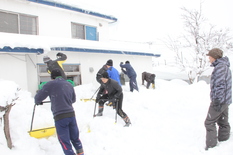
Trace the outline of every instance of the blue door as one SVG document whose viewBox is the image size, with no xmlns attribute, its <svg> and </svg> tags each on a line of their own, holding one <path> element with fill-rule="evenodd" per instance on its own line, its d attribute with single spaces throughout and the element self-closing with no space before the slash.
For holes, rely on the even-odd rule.
<svg viewBox="0 0 233 155">
<path fill-rule="evenodd" d="M 94 27 L 86 26 L 86 40 L 95 40 L 96 42 L 97 38 L 97 34 L 96 27 Z"/>
</svg>

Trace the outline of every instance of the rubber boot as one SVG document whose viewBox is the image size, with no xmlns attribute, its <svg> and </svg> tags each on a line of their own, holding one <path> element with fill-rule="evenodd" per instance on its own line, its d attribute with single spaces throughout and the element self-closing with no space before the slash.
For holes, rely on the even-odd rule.
<svg viewBox="0 0 233 155">
<path fill-rule="evenodd" d="M 125 123 L 124 127 L 128 127 L 132 124 L 131 123 L 130 119 L 126 116 L 124 119 L 124 120 L 126 124 Z"/>
<path fill-rule="evenodd" d="M 76 151 L 77 153 L 77 155 L 84 155 L 84 153 L 83 149 L 80 149 Z"/>
<path fill-rule="evenodd" d="M 99 106 L 98 113 L 97 112 L 96 116 L 102 116 L 103 114 L 103 108 L 104 110 L 103 106 Z"/>
</svg>

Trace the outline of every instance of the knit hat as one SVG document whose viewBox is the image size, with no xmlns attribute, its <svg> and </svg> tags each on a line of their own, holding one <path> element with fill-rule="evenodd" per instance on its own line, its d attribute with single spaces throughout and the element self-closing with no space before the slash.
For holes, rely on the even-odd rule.
<svg viewBox="0 0 233 155">
<path fill-rule="evenodd" d="M 55 79 L 57 77 L 62 76 L 61 70 L 57 68 L 53 70 L 52 69 L 51 75 L 51 79 Z"/>
<path fill-rule="evenodd" d="M 208 54 L 205 55 L 210 56 L 214 58 L 215 59 L 222 58 L 223 54 L 223 51 L 221 49 L 217 48 L 214 48 L 210 50 Z"/>
<path fill-rule="evenodd" d="M 124 62 L 127 63 L 131 63 L 128 61 Z"/>
<path fill-rule="evenodd" d="M 50 57 L 46 56 L 44 56 L 43 59 L 44 63 L 46 63 L 51 60 Z"/>
<path fill-rule="evenodd" d="M 113 62 L 110 58 L 106 63 L 106 65 L 111 66 L 113 66 Z"/>
<path fill-rule="evenodd" d="M 109 78 L 108 72 L 104 72 L 102 75 L 102 78 L 110 79 Z"/>
</svg>

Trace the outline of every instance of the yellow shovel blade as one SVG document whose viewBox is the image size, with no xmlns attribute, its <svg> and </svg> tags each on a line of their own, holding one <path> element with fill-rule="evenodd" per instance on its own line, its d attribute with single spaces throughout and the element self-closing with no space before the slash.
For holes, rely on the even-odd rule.
<svg viewBox="0 0 233 155">
<path fill-rule="evenodd" d="M 95 101 L 95 99 L 80 99 L 80 100 L 85 102 L 90 101 Z"/>
<path fill-rule="evenodd" d="M 29 130 L 29 135 L 32 137 L 37 138 L 41 138 L 48 137 L 55 134 L 56 130 L 56 128 L 54 127 L 50 127 L 48 128 L 43 128 L 30 131 Z"/>
</svg>

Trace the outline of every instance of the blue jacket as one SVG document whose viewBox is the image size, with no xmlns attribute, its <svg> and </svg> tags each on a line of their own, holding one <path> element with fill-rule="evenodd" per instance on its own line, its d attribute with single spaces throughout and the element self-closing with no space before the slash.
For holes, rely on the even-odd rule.
<svg viewBox="0 0 233 155">
<path fill-rule="evenodd" d="M 228 57 L 223 57 L 218 59 L 217 59 L 210 65 L 214 67 L 214 69 L 211 76 L 210 87 L 211 90 L 210 95 L 211 101 L 219 100 L 221 104 L 231 104 L 232 102 L 232 76 L 230 68 L 229 70 L 230 64 Z"/>
<path fill-rule="evenodd" d="M 120 66 L 121 68 L 125 68 L 126 70 L 126 71 L 122 69 L 123 72 L 130 78 L 134 76 L 138 76 L 137 75 L 132 66 L 128 63 L 125 64 L 121 63 Z"/>
<path fill-rule="evenodd" d="M 111 66 L 112 67 L 109 67 L 107 71 L 110 78 L 116 80 L 119 84 L 121 87 L 120 77 L 119 73 L 115 68 Z"/>
<path fill-rule="evenodd" d="M 49 96 L 51 103 L 51 110 L 53 114 L 54 117 L 61 114 L 67 113 L 74 112 L 72 105 L 76 100 L 76 97 L 74 89 L 72 85 L 61 77 L 57 77 L 56 79 L 45 84 L 41 90 L 36 94 L 35 99 L 35 103 L 40 103 Z"/>
</svg>

